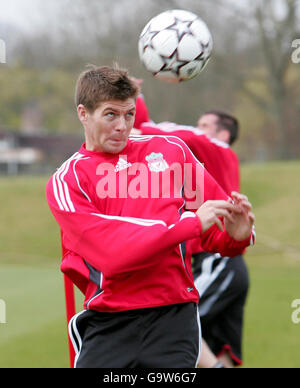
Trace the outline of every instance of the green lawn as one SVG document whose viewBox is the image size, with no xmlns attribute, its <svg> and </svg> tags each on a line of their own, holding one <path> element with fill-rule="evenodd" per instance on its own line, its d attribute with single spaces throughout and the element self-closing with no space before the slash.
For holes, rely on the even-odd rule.
<svg viewBox="0 0 300 388">
<path fill-rule="evenodd" d="M 46 178 L 30 177 L 20 178 L 0 178 L 0 298 L 6 302 L 6 323 L 0 323 L 0 367 L 69 367 L 64 300 L 63 279 L 59 270 L 60 258 L 59 231 L 45 200 L 45 190 Z M 256 216 L 257 241 L 255 247 L 249 249 L 246 255 L 246 260 L 249 268 L 251 285 L 246 309 L 244 339 L 244 367 L 300 367 L 300 324 L 294 324 L 291 319 L 292 311 L 291 304 L 294 299 L 300 299 L 300 243 L 299 239 L 300 189 L 300 162 L 279 163 L 242 165 L 242 188 L 252 202 Z M 77 293 L 77 309 L 81 309 L 82 297 Z"/>
<path fill-rule="evenodd" d="M 2 265 L 0 274 L 1 296 L 6 303 L 6 324 L 0 325 L 0 341 L 1 345 L 0 360 L 0 367 L 32 367 L 65 366 L 67 361 L 66 345 L 64 312 L 63 287 L 61 276 L 55 268 L 36 267 L 23 265 Z"/>
<path fill-rule="evenodd" d="M 242 190 L 247 194 L 253 205 L 256 217 L 256 227 L 257 237 L 255 246 L 247 251 L 246 259 L 250 273 L 251 285 L 246 309 L 244 343 L 244 367 L 300 367 L 300 324 L 293 323 L 291 317 L 293 310 L 290 305 L 294 299 L 300 299 L 300 242 L 299 235 L 300 223 L 299 219 L 300 211 L 300 161 L 283 163 L 277 162 L 259 165 L 245 165 L 242 169 Z"/>
<path fill-rule="evenodd" d="M 60 260 L 59 231 L 56 223 L 48 208 L 45 198 L 45 186 L 47 178 L 20 177 L 22 178 L 0 178 L 0 212 L 1 216 L 0 231 L 0 299 L 4 300 L 6 305 L 6 324 L 0 324 L 0 367 L 69 367 L 64 299 L 63 276 L 59 270 Z M 82 296 L 77 292 L 76 297 L 78 310 L 82 309 Z"/>
</svg>

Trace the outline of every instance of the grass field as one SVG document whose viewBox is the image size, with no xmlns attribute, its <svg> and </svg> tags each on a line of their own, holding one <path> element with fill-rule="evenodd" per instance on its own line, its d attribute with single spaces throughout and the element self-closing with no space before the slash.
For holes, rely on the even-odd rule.
<svg viewBox="0 0 300 388">
<path fill-rule="evenodd" d="M 4 300 L 6 305 L 6 323 L 0 323 L 0 367 L 69 367 L 64 304 L 63 278 L 59 270 L 60 258 L 59 235 L 57 226 L 48 208 L 44 194 L 47 178 L 22 178 L 0 178 L 0 299 Z M 249 249 L 246 258 L 250 273 L 251 285 L 246 310 L 244 340 L 244 367 L 300 367 L 300 324 L 293 323 L 291 317 L 293 310 L 290 305 L 294 299 L 300 299 L 300 252 L 299 231 L 300 223 L 298 219 L 300 212 L 300 162 L 275 163 L 244 165 L 242 169 L 242 188 L 252 202 L 256 216 L 257 241 L 255 247 Z M 76 293 L 78 309 L 81 309 L 82 297 Z"/>
</svg>

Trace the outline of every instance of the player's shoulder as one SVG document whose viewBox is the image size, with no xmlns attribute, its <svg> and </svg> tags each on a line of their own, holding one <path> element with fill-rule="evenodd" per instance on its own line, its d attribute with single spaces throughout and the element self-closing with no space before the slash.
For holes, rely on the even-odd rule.
<svg viewBox="0 0 300 388">
<path fill-rule="evenodd" d="M 84 174 L 88 168 L 87 164 L 91 158 L 83 153 L 79 152 L 75 152 L 75 153 L 62 163 L 55 171 L 50 179 L 51 180 L 55 179 L 64 182 L 68 180 L 69 182 L 73 180 L 76 181 L 78 180 L 78 176 Z"/>
<path fill-rule="evenodd" d="M 237 158 L 237 156 L 235 152 L 228 143 L 223 141 L 216 138 L 212 138 L 205 135 L 204 137 L 205 139 L 206 144 L 208 144 L 212 147 L 216 149 L 216 151 L 224 153 L 224 154 L 232 156 L 233 158 Z"/>
<path fill-rule="evenodd" d="M 186 143 L 181 139 L 178 137 L 174 135 L 166 134 L 162 134 L 156 135 L 130 135 L 130 139 L 132 143 L 145 144 L 160 144 L 164 146 L 165 147 L 175 147 L 182 146 L 187 147 Z"/>
</svg>

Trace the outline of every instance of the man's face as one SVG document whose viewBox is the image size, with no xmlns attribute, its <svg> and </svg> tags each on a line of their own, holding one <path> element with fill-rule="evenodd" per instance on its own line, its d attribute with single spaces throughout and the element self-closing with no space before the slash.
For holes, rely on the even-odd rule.
<svg viewBox="0 0 300 388">
<path fill-rule="evenodd" d="M 82 105 L 77 108 L 79 118 L 85 128 L 86 144 L 87 150 L 110 153 L 115 154 L 121 152 L 126 146 L 129 135 L 134 123 L 135 111 L 136 104 L 134 98 L 130 98 L 124 101 L 120 100 L 111 100 L 104 102 L 92 113 L 88 112 Z"/>
<path fill-rule="evenodd" d="M 206 135 L 212 138 L 216 137 L 218 130 L 218 118 L 216 115 L 212 114 L 205 114 L 199 118 L 197 125 L 198 128 L 204 131 Z"/>
</svg>

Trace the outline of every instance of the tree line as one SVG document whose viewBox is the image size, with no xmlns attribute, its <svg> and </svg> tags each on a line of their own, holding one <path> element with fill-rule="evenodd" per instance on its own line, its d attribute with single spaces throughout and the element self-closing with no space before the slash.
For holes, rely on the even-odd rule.
<svg viewBox="0 0 300 388">
<path fill-rule="evenodd" d="M 0 64 L 0 127 L 10 130 L 28 130 L 28 117 L 35 116 L 35 129 L 43 133 L 78 133 L 81 129 L 75 113 L 74 98 L 74 85 L 78 75 L 88 63 L 112 65 L 115 61 L 122 67 L 128 68 L 133 76 L 144 79 L 143 90 L 153 120 L 158 122 L 167 120 L 190 125 L 195 125 L 200 114 L 211 109 L 225 110 L 237 116 L 241 125 L 241 134 L 236 149 L 241 160 L 287 159 L 300 157 L 300 133 L 299 129 L 300 115 L 300 64 L 292 60 L 294 41 L 300 38 L 299 0 L 264 0 L 237 2 L 230 0 L 200 0 L 196 2 L 191 0 L 133 0 L 120 0 L 112 2 L 105 0 L 56 0 L 41 3 L 41 9 L 36 9 L 40 23 L 31 33 L 23 34 L 15 28 L 8 28 L 6 37 L 0 27 L 0 37 L 7 42 L 7 64 Z M 166 84 L 153 78 L 143 67 L 138 58 L 137 46 L 139 34 L 150 18 L 163 11 L 177 8 L 186 9 L 196 13 L 206 21 L 212 33 L 214 44 L 212 58 L 203 72 L 193 80 L 174 85 Z"/>
</svg>

